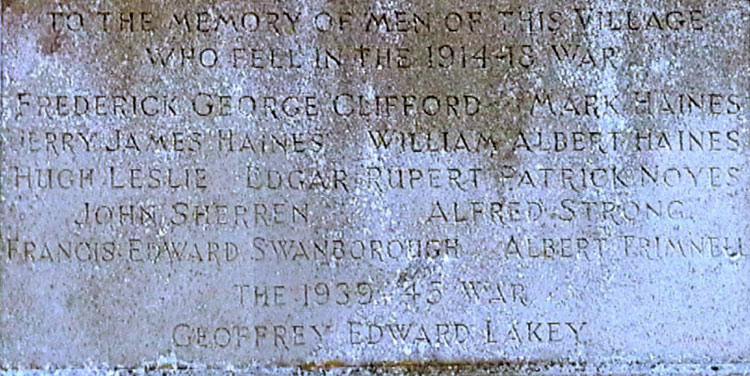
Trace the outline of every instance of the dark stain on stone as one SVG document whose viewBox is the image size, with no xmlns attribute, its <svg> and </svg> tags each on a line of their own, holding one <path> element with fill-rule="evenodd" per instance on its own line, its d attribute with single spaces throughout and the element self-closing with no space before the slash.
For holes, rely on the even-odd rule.
<svg viewBox="0 0 750 376">
<path fill-rule="evenodd" d="M 563 360 L 548 360 L 530 361 L 508 360 L 486 361 L 410 361 L 378 362 L 366 364 L 353 365 L 337 360 L 318 363 L 312 362 L 303 364 L 297 367 L 302 373 L 315 374 L 324 374 L 328 371 L 345 369 L 351 371 L 355 374 L 360 373 L 414 375 L 463 375 L 496 374 L 505 372 L 525 374 L 550 371 L 556 368 L 568 370 L 564 373 L 573 373 L 581 371 L 587 366 L 586 362 Z"/>
<path fill-rule="evenodd" d="M 60 48 L 62 44 L 62 35 L 58 32 L 51 31 L 41 36 L 37 41 L 41 48 L 41 52 L 45 55 L 51 55 L 57 52 Z"/>
</svg>

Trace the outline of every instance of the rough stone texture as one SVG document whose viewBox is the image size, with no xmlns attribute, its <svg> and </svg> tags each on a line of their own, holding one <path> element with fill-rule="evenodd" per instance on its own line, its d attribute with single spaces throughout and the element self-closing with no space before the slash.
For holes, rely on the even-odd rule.
<svg viewBox="0 0 750 376">
<path fill-rule="evenodd" d="M 500 1 L 355 1 L 133 1 L 2 1 L 2 183 L 0 273 L 0 360 L 4 373 L 156 373 L 172 369 L 187 373 L 448 373 L 746 373 L 750 344 L 748 202 L 748 108 L 750 104 L 750 3 L 746 1 Z"/>
</svg>

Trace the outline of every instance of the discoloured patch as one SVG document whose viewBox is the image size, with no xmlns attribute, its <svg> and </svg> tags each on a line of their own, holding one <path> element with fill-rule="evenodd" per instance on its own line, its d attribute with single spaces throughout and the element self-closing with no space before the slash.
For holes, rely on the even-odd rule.
<svg viewBox="0 0 750 376">
<path fill-rule="evenodd" d="M 64 40 L 64 36 L 60 32 L 52 31 L 51 30 L 39 37 L 37 43 L 39 46 L 42 53 L 43 54 L 48 56 L 57 53 L 62 46 Z"/>
</svg>

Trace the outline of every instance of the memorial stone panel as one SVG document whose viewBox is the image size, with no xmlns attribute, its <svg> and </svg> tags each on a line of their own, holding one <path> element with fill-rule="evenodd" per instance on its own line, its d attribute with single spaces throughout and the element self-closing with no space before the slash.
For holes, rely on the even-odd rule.
<svg viewBox="0 0 750 376">
<path fill-rule="evenodd" d="M 750 3 L 746 1 L 479 1 L 336 1 L 332 0 L 238 1 L 62 1 L 2 0 L 2 20 L 2 143 L 0 220 L 0 362 L 4 370 L 61 369 L 224 369 L 289 372 L 363 369 L 399 372 L 413 368 L 440 370 L 501 369 L 568 373 L 687 366 L 746 371 L 750 347 L 750 133 Z"/>
</svg>

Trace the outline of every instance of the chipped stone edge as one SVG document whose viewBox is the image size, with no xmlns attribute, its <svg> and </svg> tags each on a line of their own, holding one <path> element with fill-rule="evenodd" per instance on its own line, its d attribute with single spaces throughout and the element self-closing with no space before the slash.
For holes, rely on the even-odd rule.
<svg viewBox="0 0 750 376">
<path fill-rule="evenodd" d="M 68 367 L 60 367 L 48 365 L 44 367 L 35 366 L 27 369 L 0 367 L 0 376 L 44 376 L 53 375 L 68 376 L 91 375 L 140 375 L 144 376 L 169 375 L 189 376 L 194 375 L 354 375 L 525 375 L 529 374 L 544 375 L 602 375 L 619 374 L 642 375 L 750 375 L 750 362 L 665 362 L 661 361 L 613 360 L 597 363 L 563 361 L 507 360 L 467 362 L 407 362 L 379 363 L 363 365 L 350 365 L 335 361 L 320 363 L 309 363 L 295 366 L 287 365 L 280 366 L 264 365 L 253 362 L 248 366 L 236 367 L 230 363 L 210 365 L 177 361 L 173 355 L 169 357 L 160 356 L 157 361 L 144 363 L 138 367 L 115 366 L 91 363 L 84 366 Z"/>
</svg>

